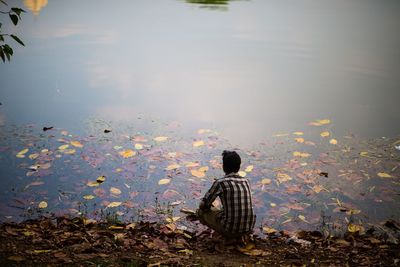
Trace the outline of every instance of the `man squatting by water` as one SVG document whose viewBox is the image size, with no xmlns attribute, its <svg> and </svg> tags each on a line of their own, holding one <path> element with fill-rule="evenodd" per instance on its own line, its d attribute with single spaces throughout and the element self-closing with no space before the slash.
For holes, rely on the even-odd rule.
<svg viewBox="0 0 400 267">
<path fill-rule="evenodd" d="M 241 177 L 238 173 L 241 163 L 241 157 L 234 151 L 222 151 L 223 170 L 226 175 L 220 179 L 216 179 L 211 187 L 205 195 L 200 203 L 197 214 L 201 223 L 209 227 L 219 234 L 223 236 L 227 242 L 234 242 L 251 233 L 253 230 L 256 219 L 253 209 L 251 192 L 249 182 L 246 178 Z M 222 209 L 215 208 L 212 204 L 218 196 L 222 204 Z"/>
</svg>

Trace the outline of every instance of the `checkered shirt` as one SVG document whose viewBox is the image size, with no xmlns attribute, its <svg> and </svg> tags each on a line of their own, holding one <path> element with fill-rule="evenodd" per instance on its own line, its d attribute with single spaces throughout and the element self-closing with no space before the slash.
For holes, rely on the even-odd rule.
<svg viewBox="0 0 400 267">
<path fill-rule="evenodd" d="M 223 209 L 220 219 L 226 231 L 233 234 L 238 234 L 250 232 L 253 230 L 256 219 L 256 217 L 253 211 L 251 192 L 250 188 L 249 181 L 235 173 L 231 173 L 215 181 L 203 198 L 204 208 L 210 208 L 216 197 L 219 197 L 222 203 Z"/>
</svg>

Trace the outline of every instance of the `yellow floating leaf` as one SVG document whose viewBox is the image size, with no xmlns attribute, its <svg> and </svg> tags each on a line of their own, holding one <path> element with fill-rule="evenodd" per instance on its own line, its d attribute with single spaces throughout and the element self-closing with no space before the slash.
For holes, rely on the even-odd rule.
<svg viewBox="0 0 400 267">
<path fill-rule="evenodd" d="M 393 178 L 393 176 L 387 173 L 383 172 L 381 172 L 377 173 L 378 176 L 382 178 Z"/>
<path fill-rule="evenodd" d="M 238 172 L 239 176 L 244 177 L 248 174 L 247 173 L 243 171 L 240 171 Z"/>
<path fill-rule="evenodd" d="M 198 134 L 210 133 L 212 131 L 209 129 L 200 129 L 196 132 L 198 132 Z"/>
<path fill-rule="evenodd" d="M 29 158 L 32 160 L 36 159 L 39 155 L 40 154 L 34 153 L 32 154 L 31 155 L 30 153 Z"/>
<path fill-rule="evenodd" d="M 177 164 L 170 164 L 172 165 L 169 165 L 164 169 L 168 170 L 172 170 L 177 169 L 181 166 Z"/>
<path fill-rule="evenodd" d="M 293 220 L 290 218 L 286 220 L 281 223 L 281 224 L 285 224 L 290 222 Z"/>
<path fill-rule="evenodd" d="M 161 185 L 167 184 L 170 183 L 171 179 L 162 179 L 160 180 L 159 180 L 158 184 Z"/>
<path fill-rule="evenodd" d="M 162 142 L 167 140 L 169 138 L 165 136 L 157 136 L 159 137 L 155 137 L 154 140 L 158 142 Z"/>
<path fill-rule="evenodd" d="M 193 142 L 193 147 L 197 147 L 202 146 L 205 144 L 204 141 L 200 140 L 201 141 L 197 141 Z"/>
<path fill-rule="evenodd" d="M 247 172 L 247 173 L 252 171 L 254 167 L 253 165 L 250 165 L 246 167 L 245 172 Z"/>
<path fill-rule="evenodd" d="M 277 175 L 277 179 L 279 182 L 280 183 L 281 183 L 292 180 L 292 179 L 288 174 L 282 173 L 278 173 Z"/>
<path fill-rule="evenodd" d="M 135 145 L 135 149 L 139 150 L 143 149 L 143 145 L 139 143 L 136 143 Z"/>
<path fill-rule="evenodd" d="M 108 208 L 117 207 L 121 205 L 123 203 L 121 202 L 110 202 L 107 206 Z"/>
<path fill-rule="evenodd" d="M 65 144 L 58 147 L 59 150 L 64 150 L 68 148 L 70 146 L 67 144 Z"/>
<path fill-rule="evenodd" d="M 348 226 L 348 231 L 353 233 L 356 232 L 362 232 L 364 231 L 364 227 L 360 225 L 355 224 L 351 224 L 351 222 Z"/>
<path fill-rule="evenodd" d="M 322 125 L 330 124 L 332 122 L 328 119 L 321 119 L 323 120 L 318 120 L 317 122 Z"/>
<path fill-rule="evenodd" d="M 113 147 L 115 150 L 119 150 L 122 149 L 122 146 L 117 146 L 117 145 Z"/>
<path fill-rule="evenodd" d="M 293 151 L 293 156 L 306 158 L 307 157 L 311 156 L 311 154 L 304 152 L 295 151 L 294 153 Z"/>
<path fill-rule="evenodd" d="M 209 168 L 208 166 L 202 166 L 204 167 L 200 167 L 198 170 L 202 172 L 206 172 L 210 169 Z"/>
<path fill-rule="evenodd" d="M 325 132 L 321 132 L 320 135 L 322 137 L 326 137 L 330 136 L 330 133 L 327 131 L 323 131 Z"/>
<path fill-rule="evenodd" d="M 329 142 L 330 144 L 335 145 L 339 142 L 335 139 L 331 139 Z"/>
<path fill-rule="evenodd" d="M 110 193 L 116 195 L 120 195 L 122 193 L 120 189 L 115 187 L 111 187 L 110 189 Z"/>
<path fill-rule="evenodd" d="M 196 167 L 200 165 L 198 162 L 187 162 L 185 165 L 185 167 L 189 168 L 194 167 Z"/>
<path fill-rule="evenodd" d="M 198 178 L 202 178 L 205 177 L 205 172 L 200 171 L 195 169 L 196 170 L 191 170 L 191 174 L 196 177 Z"/>
<path fill-rule="evenodd" d="M 368 157 L 368 152 L 366 151 L 362 151 L 364 152 L 360 152 L 360 156 Z"/>
<path fill-rule="evenodd" d="M 74 149 L 65 149 L 67 150 L 63 150 L 64 154 L 70 154 L 68 155 L 73 154 L 77 151 Z"/>
<path fill-rule="evenodd" d="M 290 135 L 287 133 L 279 133 L 274 135 L 276 137 L 282 137 Z"/>
<path fill-rule="evenodd" d="M 263 185 L 267 185 L 271 184 L 272 180 L 271 182 L 271 179 L 265 178 L 261 180 L 261 182 Z"/>
<path fill-rule="evenodd" d="M 124 158 L 128 158 L 132 157 L 136 155 L 136 152 L 132 150 L 125 150 L 118 153 Z"/>
<path fill-rule="evenodd" d="M 296 131 L 298 132 L 293 132 L 293 135 L 301 136 L 305 134 L 302 132 Z"/>
<path fill-rule="evenodd" d="M 271 202 L 270 205 L 272 207 L 276 207 L 276 203 Z"/>
<path fill-rule="evenodd" d="M 29 150 L 30 149 L 26 148 L 22 150 L 17 153 L 18 155 L 22 155 L 26 154 Z"/>
<path fill-rule="evenodd" d="M 96 179 L 97 184 L 98 182 L 99 184 L 104 182 L 106 178 L 104 175 L 102 175 L 100 176 Z"/>
<path fill-rule="evenodd" d="M 43 201 L 41 201 L 38 205 L 39 208 L 43 209 L 47 208 L 48 205 L 47 202 Z"/>
<path fill-rule="evenodd" d="M 304 141 L 304 138 L 295 138 L 295 141 L 299 143 L 304 143 L 305 139 Z"/>
<path fill-rule="evenodd" d="M 96 181 L 89 181 L 86 185 L 90 187 L 95 187 L 101 185 Z"/>
<path fill-rule="evenodd" d="M 78 141 L 71 141 L 70 143 L 75 147 L 82 148 L 83 146 L 83 144 Z"/>
<path fill-rule="evenodd" d="M 88 200 L 94 199 L 96 197 L 92 195 L 86 195 L 82 197 L 85 199 Z"/>
</svg>

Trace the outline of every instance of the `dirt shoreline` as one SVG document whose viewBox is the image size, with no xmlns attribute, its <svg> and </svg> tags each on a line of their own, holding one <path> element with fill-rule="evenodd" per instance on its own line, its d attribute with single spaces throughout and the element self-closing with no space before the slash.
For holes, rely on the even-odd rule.
<svg viewBox="0 0 400 267">
<path fill-rule="evenodd" d="M 138 266 L 302 266 L 400 266 L 400 248 L 398 236 L 398 224 L 394 222 L 388 226 L 388 233 L 380 233 L 371 229 L 363 233 L 348 233 L 343 238 L 335 237 L 327 238 L 317 231 L 300 231 L 294 237 L 285 232 L 274 233 L 264 237 L 255 236 L 247 245 L 226 245 L 213 238 L 211 232 L 207 231 L 196 233 L 178 229 L 174 223 L 162 224 L 146 222 L 141 222 L 129 224 L 113 224 L 96 222 L 79 218 L 58 217 L 53 219 L 45 218 L 30 220 L 20 223 L 4 223 L 0 225 L 0 265 L 5 266 Z"/>
</svg>

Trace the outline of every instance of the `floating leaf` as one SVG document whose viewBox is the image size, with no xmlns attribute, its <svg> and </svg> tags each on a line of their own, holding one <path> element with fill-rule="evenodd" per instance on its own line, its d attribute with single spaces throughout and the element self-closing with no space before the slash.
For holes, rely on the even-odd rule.
<svg viewBox="0 0 400 267">
<path fill-rule="evenodd" d="M 271 179 L 265 178 L 261 180 L 261 182 L 263 185 L 267 185 L 271 184 L 272 180 L 271 182 Z"/>
<path fill-rule="evenodd" d="M 172 165 L 168 165 L 166 168 L 166 170 L 172 170 L 177 169 L 181 166 L 177 164 L 170 164 Z"/>
<path fill-rule="evenodd" d="M 335 145 L 339 142 L 335 139 L 331 139 L 329 142 L 330 144 Z"/>
<path fill-rule="evenodd" d="M 378 176 L 382 178 L 393 178 L 393 176 L 387 173 L 383 172 L 381 172 L 377 173 Z"/>
<path fill-rule="evenodd" d="M 86 185 L 90 187 L 95 187 L 101 185 L 96 181 L 89 181 Z"/>
<path fill-rule="evenodd" d="M 305 158 L 311 156 L 311 154 L 304 152 L 295 151 L 294 153 L 293 151 L 293 156 L 297 157 L 301 157 Z"/>
<path fill-rule="evenodd" d="M 196 170 L 191 170 L 191 174 L 196 177 L 198 178 L 202 178 L 205 177 L 205 172 L 200 171 L 195 169 Z"/>
<path fill-rule="evenodd" d="M 70 155 L 75 153 L 77 151 L 74 149 L 65 149 L 67 150 L 63 150 L 64 154 L 69 154 Z"/>
<path fill-rule="evenodd" d="M 315 126 L 320 126 L 328 124 L 329 124 L 332 122 L 328 119 L 324 119 L 320 120 L 317 120 L 308 124 Z"/>
<path fill-rule="evenodd" d="M 160 180 L 159 180 L 158 184 L 161 185 L 167 184 L 170 183 L 171 179 L 162 179 Z"/>
<path fill-rule="evenodd" d="M 122 146 L 117 146 L 117 145 L 113 147 L 115 150 L 119 150 L 123 148 Z"/>
<path fill-rule="evenodd" d="M 196 132 L 198 132 L 198 134 L 210 133 L 212 131 L 209 129 L 200 129 Z"/>
<path fill-rule="evenodd" d="M 31 160 L 37 159 L 36 158 L 40 155 L 37 153 L 32 153 L 34 154 L 30 154 L 29 157 Z"/>
<path fill-rule="evenodd" d="M 271 202 L 270 205 L 272 207 L 276 207 L 276 203 Z"/>
<path fill-rule="evenodd" d="M 298 132 L 293 132 L 293 135 L 301 136 L 305 134 L 302 132 L 296 131 Z"/>
<path fill-rule="evenodd" d="M 123 203 L 121 202 L 110 202 L 107 206 L 108 208 L 117 207 L 121 205 Z"/>
<path fill-rule="evenodd" d="M 243 171 L 239 171 L 238 174 L 239 176 L 244 177 L 248 174 L 247 173 Z"/>
<path fill-rule="evenodd" d="M 277 175 L 277 179 L 279 182 L 280 183 L 281 183 L 292 180 L 292 179 L 288 174 L 282 173 L 278 173 Z"/>
<path fill-rule="evenodd" d="M 71 141 L 70 143 L 75 147 L 82 148 L 83 146 L 83 144 L 78 141 Z"/>
<path fill-rule="evenodd" d="M 155 137 L 154 140 L 158 142 L 162 142 L 167 140 L 169 138 L 165 136 L 157 136 L 159 137 Z"/>
<path fill-rule="evenodd" d="M 39 208 L 43 209 L 47 208 L 48 205 L 47 202 L 43 201 L 41 201 L 38 205 Z"/>
<path fill-rule="evenodd" d="M 106 178 L 104 175 L 102 175 L 100 176 L 96 179 L 97 184 L 98 182 L 99 184 L 104 182 Z"/>
<path fill-rule="evenodd" d="M 299 143 L 304 143 L 305 142 L 304 138 L 295 138 L 295 141 Z"/>
<path fill-rule="evenodd" d="M 113 187 L 110 188 L 110 193 L 116 195 L 120 195 L 122 192 L 119 188 Z"/>
<path fill-rule="evenodd" d="M 136 143 L 135 145 L 135 149 L 139 150 L 143 149 L 143 145 L 139 143 Z"/>
<path fill-rule="evenodd" d="M 88 200 L 94 199 L 96 197 L 92 195 L 86 195 L 82 197 L 85 199 Z"/>
<path fill-rule="evenodd" d="M 129 158 L 135 156 L 136 154 L 136 152 L 132 150 L 125 150 L 118 153 L 120 154 L 120 155 L 125 158 Z"/>
<path fill-rule="evenodd" d="M 366 151 L 362 151 L 361 153 L 360 151 L 360 156 L 368 157 L 368 152 Z"/>
<path fill-rule="evenodd" d="M 247 173 L 252 171 L 254 167 L 253 165 L 250 165 L 246 167 L 245 172 L 247 172 Z"/>
<path fill-rule="evenodd" d="M 41 253 L 47 253 L 53 251 L 49 249 L 43 249 L 41 250 L 33 250 L 33 253 L 38 253 L 36 254 Z"/>
<path fill-rule="evenodd" d="M 208 166 L 202 166 L 204 167 L 200 167 L 198 170 L 202 172 L 206 172 L 210 169 L 209 168 Z"/>
<path fill-rule="evenodd" d="M 197 141 L 193 142 L 193 147 L 197 147 L 202 146 L 204 145 L 204 141 L 200 140 L 201 141 Z"/>
<path fill-rule="evenodd" d="M 68 148 L 70 146 L 67 144 L 65 144 L 58 147 L 59 150 L 64 150 Z"/>
<path fill-rule="evenodd" d="M 26 153 L 30 150 L 27 148 L 26 148 L 22 150 L 17 153 L 16 156 L 18 158 L 24 158 Z"/>
<path fill-rule="evenodd" d="M 320 135 L 322 137 L 326 137 L 330 136 L 330 133 L 327 131 L 323 131 L 325 132 L 321 132 Z"/>
<path fill-rule="evenodd" d="M 189 162 L 185 164 L 185 167 L 189 168 L 194 167 L 196 167 L 200 165 L 198 162 Z"/>
</svg>

